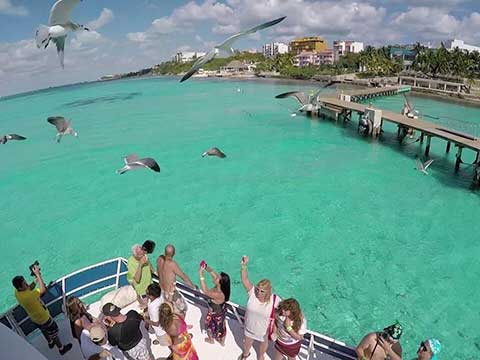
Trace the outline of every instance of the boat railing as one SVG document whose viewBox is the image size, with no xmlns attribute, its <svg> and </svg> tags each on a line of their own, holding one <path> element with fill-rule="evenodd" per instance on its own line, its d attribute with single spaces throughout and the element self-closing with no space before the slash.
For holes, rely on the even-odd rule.
<svg viewBox="0 0 480 360">
<path fill-rule="evenodd" d="M 75 296 L 81 299 L 109 290 L 113 290 L 128 284 L 126 277 L 127 271 L 127 260 L 120 257 L 101 262 L 78 270 L 62 277 L 48 285 L 46 293 L 42 296 L 42 300 L 48 309 L 52 317 L 62 316 L 67 296 Z M 307 350 L 309 359 L 317 351 L 328 354 L 338 359 L 347 360 L 356 359 L 355 350 L 342 342 L 309 330 L 304 336 L 303 343 Z M 26 338 L 38 328 L 30 319 L 21 306 L 17 305 L 0 315 L 0 322 L 22 336 Z M 184 297 L 191 302 L 207 308 L 207 297 L 197 289 L 193 289 L 181 283 L 177 283 L 177 287 Z M 228 302 L 227 318 L 238 321 L 243 327 L 245 308 L 233 302 Z M 159 281 L 154 275 L 154 281 Z"/>
</svg>

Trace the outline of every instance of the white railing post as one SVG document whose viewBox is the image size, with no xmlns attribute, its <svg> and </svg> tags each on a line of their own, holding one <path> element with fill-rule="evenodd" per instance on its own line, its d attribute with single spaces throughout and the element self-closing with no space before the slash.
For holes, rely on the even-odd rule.
<svg viewBox="0 0 480 360">
<path fill-rule="evenodd" d="M 308 345 L 307 359 L 305 360 L 309 360 L 312 354 L 314 354 L 314 336 L 312 333 L 310 336 L 309 347 Z"/>
<path fill-rule="evenodd" d="M 66 294 L 65 277 L 63 277 L 61 282 L 62 290 L 62 295 L 63 309 L 62 309 L 65 314 L 67 313 L 66 304 Z"/>
<path fill-rule="evenodd" d="M 5 315 L 10 324 L 13 326 L 13 330 L 17 332 L 19 335 L 25 338 L 26 337 L 23 331 L 20 326 L 15 319 L 13 315 L 12 310 L 8 310 L 10 311 L 7 311 L 6 315 Z"/>
<path fill-rule="evenodd" d="M 122 260 L 120 257 L 117 262 L 117 270 L 116 274 L 115 289 L 118 289 L 119 285 L 119 279 L 121 267 Z"/>
</svg>

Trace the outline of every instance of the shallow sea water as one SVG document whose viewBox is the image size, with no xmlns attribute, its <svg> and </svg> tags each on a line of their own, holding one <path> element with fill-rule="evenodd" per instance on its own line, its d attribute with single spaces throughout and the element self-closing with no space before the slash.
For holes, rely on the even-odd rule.
<svg viewBox="0 0 480 360">
<path fill-rule="evenodd" d="M 443 141 L 432 139 L 431 158 L 435 159 L 428 176 L 414 171 L 415 155 L 423 153 L 419 143 L 397 144 L 395 127 L 387 125 L 381 141 L 363 139 L 356 134 L 356 120 L 346 125 L 288 114 L 298 105 L 293 99 L 277 100 L 275 94 L 293 89 L 310 89 L 314 86 L 265 82 L 190 81 L 181 85 L 177 79 L 160 78 L 91 84 L 42 91 L 0 100 L 0 133 L 14 132 L 29 137 L 26 142 L 11 142 L 1 146 L 0 197 L 0 253 L 5 255 L 0 263 L 0 309 L 4 310 L 14 304 L 10 279 L 17 274 L 28 276 L 27 266 L 37 258 L 47 281 L 86 265 L 112 257 L 128 255 L 131 244 L 149 239 L 157 241 L 156 257 L 167 242 L 177 245 L 177 260 L 196 283 L 198 261 L 203 258 L 214 268 L 232 275 L 232 300 L 243 305 L 245 298 L 239 279 L 239 260 L 244 253 L 250 256 L 249 273 L 253 282 L 268 277 L 281 297 L 296 297 L 304 310 L 309 328 L 355 345 L 366 332 L 377 330 L 398 320 L 404 325 L 403 345 L 406 359 L 414 357 L 418 342 L 427 337 L 437 337 L 443 342 L 443 359 L 475 359 L 480 350 L 479 313 L 480 288 L 476 284 L 480 274 L 479 210 L 480 193 L 469 190 L 473 168 L 466 165 L 454 175 L 455 148 L 446 156 Z M 428 115 L 442 118 L 437 122 L 465 131 L 476 132 L 480 122 L 480 109 L 410 96 L 415 107 Z M 156 158 L 161 167 L 160 175 L 147 170 L 118 175 L 114 171 L 122 165 L 122 156 L 132 153 Z M 71 118 L 80 138 L 65 137 L 59 145 L 54 141 L 55 131 L 45 120 L 53 114 Z M 400 112 L 403 96 L 376 98 L 373 105 Z M 202 151 L 216 145 L 227 154 L 227 159 L 201 158 Z M 464 161 L 473 162 L 474 154 L 464 151 Z"/>
</svg>

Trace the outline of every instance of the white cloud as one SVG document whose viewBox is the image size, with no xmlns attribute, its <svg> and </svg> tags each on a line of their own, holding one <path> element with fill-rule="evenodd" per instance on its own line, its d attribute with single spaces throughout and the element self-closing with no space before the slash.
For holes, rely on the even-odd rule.
<svg viewBox="0 0 480 360">
<path fill-rule="evenodd" d="M 97 30 L 102 27 L 109 23 L 114 19 L 114 15 L 113 11 L 107 8 L 103 8 L 102 12 L 101 13 L 98 18 L 94 20 L 87 23 L 87 27 L 92 30 Z"/>
<path fill-rule="evenodd" d="M 23 6 L 16 6 L 12 4 L 11 0 L 0 0 L 0 14 L 3 13 L 3 14 L 20 16 L 24 16 L 28 15 L 28 9 Z"/>
</svg>

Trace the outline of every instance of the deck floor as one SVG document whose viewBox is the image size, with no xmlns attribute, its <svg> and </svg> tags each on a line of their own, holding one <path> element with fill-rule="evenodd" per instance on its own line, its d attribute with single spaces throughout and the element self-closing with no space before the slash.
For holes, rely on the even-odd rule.
<svg viewBox="0 0 480 360">
<path fill-rule="evenodd" d="M 227 321 L 227 337 L 225 346 L 223 347 L 219 344 L 209 344 L 204 341 L 206 335 L 203 331 L 203 320 L 206 314 L 207 309 L 195 304 L 189 303 L 189 307 L 186 320 L 188 324 L 192 324 L 193 328 L 189 332 L 193 334 L 193 343 L 201 360 L 214 360 L 218 359 L 227 360 L 237 360 L 242 351 L 241 349 L 243 338 L 243 327 L 236 321 L 231 319 Z M 69 322 L 62 318 L 57 318 L 57 322 L 59 326 L 60 330 L 61 339 L 63 343 L 72 342 L 73 346 L 72 350 L 64 356 L 60 356 L 57 349 L 49 349 L 46 342 L 41 334 L 37 331 L 28 339 L 47 359 L 56 360 L 82 360 L 83 358 L 78 342 L 72 338 L 70 328 Z M 152 358 L 156 360 L 166 359 L 170 355 L 170 350 L 166 347 L 159 345 L 153 345 L 152 342 L 156 336 L 147 332 L 142 323 L 141 328 L 145 338 L 149 338 L 149 347 L 153 356 Z M 309 358 L 320 360 L 334 360 L 335 358 L 329 355 L 317 352 Z M 100 304 L 97 302 L 89 306 L 89 311 L 92 315 L 97 317 L 100 312 Z M 121 310 L 125 313 L 132 309 L 139 311 L 138 303 L 135 303 Z M 303 346 L 298 358 L 304 360 L 308 358 L 306 349 Z M 271 343 L 266 358 L 269 360 L 273 359 L 273 346 Z M 254 344 L 254 348 L 251 352 L 250 360 L 257 359 L 256 354 L 257 348 Z M 116 359 L 126 359 L 119 350 L 113 354 Z"/>
</svg>

